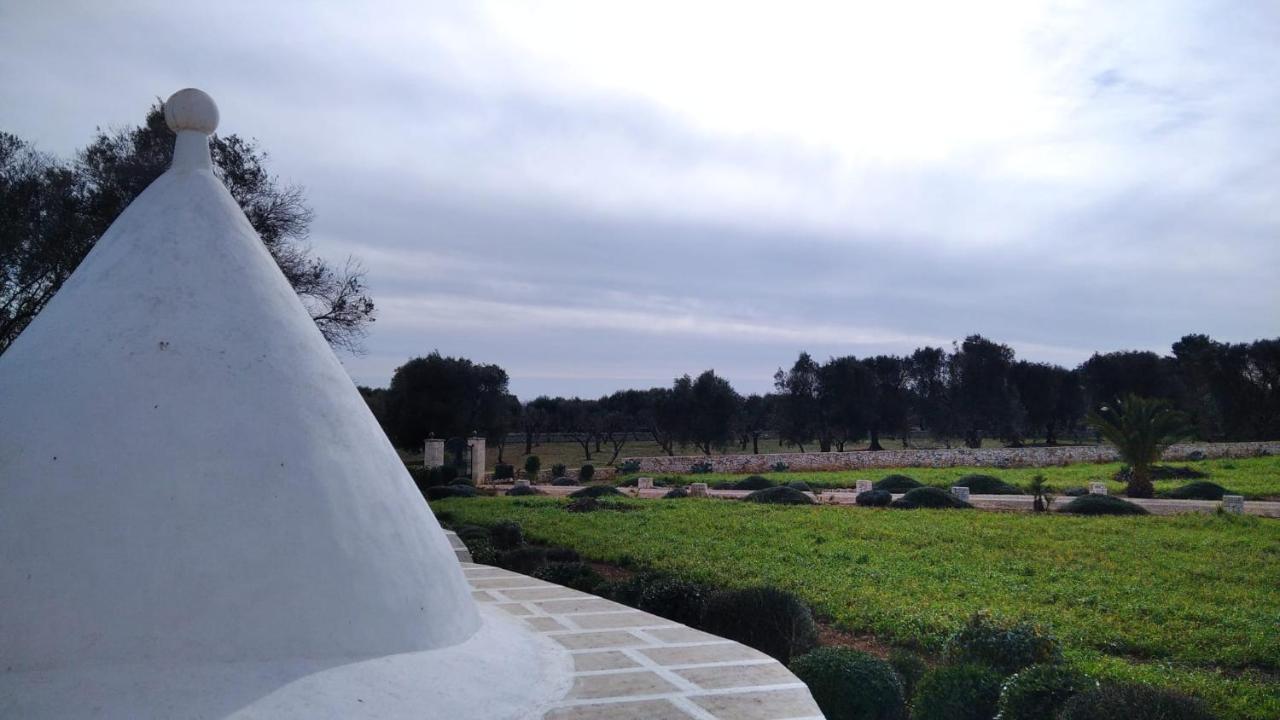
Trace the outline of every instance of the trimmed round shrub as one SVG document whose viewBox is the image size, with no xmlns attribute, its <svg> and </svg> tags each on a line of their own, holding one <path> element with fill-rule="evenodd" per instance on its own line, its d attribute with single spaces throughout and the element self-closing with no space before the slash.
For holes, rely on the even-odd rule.
<svg viewBox="0 0 1280 720">
<path fill-rule="evenodd" d="M 915 686 L 928 670 L 928 665 L 920 655 L 912 651 L 902 648 L 893 648 L 888 654 L 887 661 L 897 674 L 902 685 L 904 698 L 910 698 L 914 691 Z"/>
<path fill-rule="evenodd" d="M 728 590 L 712 593 L 705 601 L 700 627 L 711 633 L 739 642 L 768 654 L 784 664 L 814 648 L 817 643 L 817 629 L 810 608 L 795 595 L 783 590 L 767 587 L 758 587 L 736 590 Z"/>
<path fill-rule="evenodd" d="M 1019 488 L 993 476 L 980 474 L 971 474 L 963 477 L 953 485 L 968 488 L 972 494 L 1021 495 L 1025 493 Z"/>
<path fill-rule="evenodd" d="M 553 478 L 559 478 L 567 476 L 567 469 L 565 463 L 554 463 L 551 467 L 551 474 Z"/>
<path fill-rule="evenodd" d="M 488 539 L 477 539 L 470 541 L 464 541 L 468 551 L 472 558 L 472 562 L 487 565 L 496 565 L 499 552 Z"/>
<path fill-rule="evenodd" d="M 454 484 L 427 488 L 426 497 L 429 500 L 436 500 L 455 497 L 475 497 L 478 493 L 475 487 L 468 485 Z"/>
<path fill-rule="evenodd" d="M 855 501 L 857 505 L 867 507 L 888 507 L 893 500 L 892 494 L 886 490 L 870 490 L 857 494 Z"/>
<path fill-rule="evenodd" d="M 1160 494 L 1159 497 L 1177 499 L 1214 500 L 1213 501 L 1221 500 L 1225 494 L 1232 494 L 1227 489 L 1215 483 L 1208 481 L 1196 481 Z"/>
<path fill-rule="evenodd" d="M 589 482 L 594 477 L 595 469 L 592 464 L 584 464 L 579 469 L 578 478 L 579 482 L 584 483 Z"/>
<path fill-rule="evenodd" d="M 525 460 L 524 465 L 524 469 L 527 474 L 527 476 L 531 481 L 535 481 L 541 468 L 541 459 L 536 455 L 530 455 Z"/>
<path fill-rule="evenodd" d="M 554 486 L 575 486 L 578 484 L 576 480 L 562 476 L 558 476 L 553 479 L 551 483 Z"/>
<path fill-rule="evenodd" d="M 601 505 L 599 501 L 592 497 L 581 497 L 572 501 L 565 506 L 565 511 L 578 513 L 593 512 L 597 511 L 601 509 Z"/>
<path fill-rule="evenodd" d="M 922 484 L 909 476 L 898 474 L 892 474 L 885 477 L 873 484 L 873 489 L 887 491 L 891 493 L 904 493 L 916 488 L 922 487 Z"/>
<path fill-rule="evenodd" d="M 938 667 L 925 673 L 918 683 L 911 701 L 911 720 L 993 720 L 996 712 L 1001 686 L 1001 675 L 995 670 L 979 665 L 964 664 Z"/>
<path fill-rule="evenodd" d="M 508 463 L 499 463 L 495 465 L 494 470 L 493 477 L 495 481 L 500 480 L 507 480 L 514 479 L 515 473 L 514 466 Z"/>
<path fill-rule="evenodd" d="M 505 492 L 505 495 L 510 496 L 523 496 L 544 495 L 544 492 L 532 486 L 514 486 Z"/>
<path fill-rule="evenodd" d="M 1146 686 L 1125 684 L 1121 685 L 1106 685 L 1075 695 L 1065 702 L 1058 716 L 1059 720 L 1215 720 L 1215 716 L 1197 699 L 1178 693 Z"/>
<path fill-rule="evenodd" d="M 1002 686 L 998 707 L 998 720 L 1040 720 L 1056 717 L 1058 711 L 1068 699 L 1077 694 L 1098 688 L 1098 683 L 1075 669 L 1059 664 L 1042 664 L 1032 666 L 1018 672 L 1007 679 Z"/>
<path fill-rule="evenodd" d="M 553 548 L 548 548 L 546 552 L 546 558 L 549 563 L 560 563 L 581 562 L 581 557 L 579 553 L 573 549 L 561 547 L 555 547 Z"/>
<path fill-rule="evenodd" d="M 754 491 L 769 488 L 774 486 L 773 482 L 762 476 L 757 475 L 753 475 L 734 483 L 734 489 L 741 490 Z"/>
<path fill-rule="evenodd" d="M 800 680 L 805 682 L 824 716 L 829 720 L 899 720 L 904 717 L 904 696 L 898 677 L 887 663 L 866 653 L 845 647 L 824 647 L 797 658 L 789 667 Z"/>
<path fill-rule="evenodd" d="M 636 605 L 639 609 L 674 621 L 686 625 L 695 626 L 700 622 L 707 593 L 707 588 L 700 584 L 677 577 L 661 576 L 644 583 Z"/>
<path fill-rule="evenodd" d="M 570 494 L 569 497 L 574 498 L 597 498 L 607 496 L 618 496 L 623 495 L 613 486 L 603 485 L 585 487 Z"/>
<path fill-rule="evenodd" d="M 492 542 L 492 537 L 489 529 L 478 525 L 460 525 L 453 530 L 464 543 L 468 543 L 474 541 L 479 541 Z"/>
<path fill-rule="evenodd" d="M 727 480 L 710 483 L 708 485 L 709 489 L 720 490 L 738 490 L 736 481 Z"/>
<path fill-rule="evenodd" d="M 977 664 L 992 668 L 1007 676 L 1031 665 L 1061 661 L 1061 651 L 1057 638 L 1037 624 L 1026 622 L 1009 622 L 998 620 L 985 613 L 975 613 L 966 624 L 946 641 L 943 653 L 949 662 L 960 664 Z"/>
<path fill-rule="evenodd" d="M 489 531 L 489 536 L 495 547 L 501 550 L 509 550 L 523 545 L 525 541 L 520 525 L 511 521 L 502 521 L 491 527 Z"/>
<path fill-rule="evenodd" d="M 687 498 L 689 495 L 687 490 L 683 487 L 677 487 L 670 490 L 663 495 L 663 499 L 676 499 Z"/>
<path fill-rule="evenodd" d="M 640 597 L 648 580 L 644 574 L 639 574 L 620 581 L 607 582 L 597 589 L 597 594 L 619 603 L 633 607 L 638 606 Z"/>
<path fill-rule="evenodd" d="M 794 481 L 787 483 L 787 486 L 804 492 L 811 492 L 812 490 L 808 483 L 801 481 Z"/>
<path fill-rule="evenodd" d="M 974 507 L 968 503 L 957 498 L 948 491 L 934 487 L 920 487 L 909 491 L 900 498 L 891 502 L 890 507 L 902 509 L 915 509 L 919 508 L 938 509 L 969 509 Z"/>
<path fill-rule="evenodd" d="M 808 505 L 814 504 L 814 500 L 803 492 L 787 486 L 776 486 L 752 492 L 742 499 L 749 502 L 771 504 Z"/>
<path fill-rule="evenodd" d="M 524 546 L 498 553 L 497 563 L 500 567 L 527 575 L 532 573 L 547 562 L 545 549 L 533 546 Z"/>
<path fill-rule="evenodd" d="M 605 579 L 590 566 L 580 562 L 550 562 L 532 572 L 533 577 L 574 589 L 586 592 L 590 592 L 601 584 Z"/>
<path fill-rule="evenodd" d="M 1150 513 L 1141 506 L 1118 497 L 1107 495 L 1087 494 L 1075 498 L 1059 508 L 1059 512 L 1090 516 L 1105 515 L 1146 515 Z"/>
</svg>

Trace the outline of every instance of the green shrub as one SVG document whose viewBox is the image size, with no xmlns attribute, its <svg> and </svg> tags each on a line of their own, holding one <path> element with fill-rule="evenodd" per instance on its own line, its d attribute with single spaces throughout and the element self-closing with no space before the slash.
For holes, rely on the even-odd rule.
<svg viewBox="0 0 1280 720">
<path fill-rule="evenodd" d="M 733 489 L 753 491 L 769 488 L 774 486 L 773 482 L 759 475 L 752 475 L 733 484 Z"/>
<path fill-rule="evenodd" d="M 503 521 L 496 524 L 489 529 L 489 536 L 494 546 L 500 550 L 509 550 L 521 546 L 525 542 L 521 526 L 513 521 Z"/>
<path fill-rule="evenodd" d="M 1146 515 L 1150 513 L 1143 507 L 1118 497 L 1107 495 L 1087 494 L 1075 498 L 1059 508 L 1059 512 L 1083 515 Z"/>
<path fill-rule="evenodd" d="M 475 487 L 469 485 L 453 484 L 427 488 L 426 497 L 429 500 L 436 500 L 454 497 L 475 497 L 478 493 Z"/>
<path fill-rule="evenodd" d="M 585 592 L 590 592 L 599 586 L 605 579 L 590 566 L 580 562 L 550 562 L 532 572 L 533 577 L 567 587 Z"/>
<path fill-rule="evenodd" d="M 790 469 L 788 464 L 780 461 L 775 463 L 771 467 L 772 471 L 779 473 L 788 471 Z"/>
<path fill-rule="evenodd" d="M 632 474 L 640 471 L 641 464 L 639 460 L 632 459 L 622 462 L 618 467 L 618 472 L 621 474 Z"/>
<path fill-rule="evenodd" d="M 688 497 L 688 491 L 683 487 L 677 487 L 670 490 L 663 495 L 663 499 L 679 499 Z"/>
<path fill-rule="evenodd" d="M 1233 494 L 1222 486 L 1209 481 L 1197 481 L 1160 494 L 1160 497 L 1173 499 L 1220 500 L 1226 494 Z"/>
<path fill-rule="evenodd" d="M 922 484 L 909 476 L 898 474 L 891 474 L 874 483 L 873 488 L 877 490 L 883 490 L 892 493 L 904 493 L 916 488 L 922 487 Z"/>
<path fill-rule="evenodd" d="M 567 469 L 565 463 L 554 463 L 551 467 L 551 474 L 553 478 L 559 478 L 567 476 Z"/>
<path fill-rule="evenodd" d="M 525 459 L 524 468 L 528 478 L 532 481 L 535 481 L 541 468 L 541 461 L 538 455 L 530 455 Z"/>
<path fill-rule="evenodd" d="M 1106 685 L 1078 694 L 1066 701 L 1059 716 L 1060 720 L 1216 720 L 1199 700 L 1175 692 L 1137 685 Z"/>
<path fill-rule="evenodd" d="M 554 486 L 575 486 L 578 484 L 576 480 L 562 476 L 558 476 L 553 479 L 551 483 Z"/>
<path fill-rule="evenodd" d="M 606 485 L 598 485 L 585 487 L 570 494 L 569 497 L 574 498 L 597 498 L 607 496 L 618 496 L 623 495 L 616 488 Z"/>
<path fill-rule="evenodd" d="M 998 620 L 985 613 L 974 613 L 964 626 L 948 639 L 944 648 L 944 655 L 951 663 L 970 663 L 983 665 L 1000 671 L 1003 677 L 1032 665 L 1061 661 L 1061 651 L 1057 638 L 1037 624 L 1026 622 L 1007 622 Z"/>
<path fill-rule="evenodd" d="M 800 491 L 805 492 L 811 492 L 812 490 L 808 483 L 801 481 L 793 481 L 788 483 L 787 482 L 787 486 Z"/>
<path fill-rule="evenodd" d="M 498 558 L 498 551 L 488 539 L 477 539 L 472 541 L 464 541 L 468 551 L 472 558 L 472 562 L 480 564 L 491 565 L 496 565 Z"/>
<path fill-rule="evenodd" d="M 736 481 L 728 480 L 712 482 L 708 484 L 709 489 L 720 490 L 738 490 Z"/>
<path fill-rule="evenodd" d="M 519 486 L 515 486 L 506 491 L 504 495 L 511 496 L 527 496 L 544 495 L 544 492 L 530 485 L 521 485 Z"/>
<path fill-rule="evenodd" d="M 619 603 L 633 607 L 638 606 L 640 597 L 646 583 L 646 578 L 642 575 L 636 575 L 624 580 L 618 581 L 606 582 L 596 590 L 597 594 Z"/>
<path fill-rule="evenodd" d="M 690 474 L 705 474 L 713 472 L 714 468 L 712 463 L 708 461 L 702 461 L 691 464 L 690 468 Z"/>
<path fill-rule="evenodd" d="M 548 563 L 568 563 L 581 561 L 581 556 L 577 551 L 570 548 L 559 547 L 547 548 L 546 555 Z"/>
<path fill-rule="evenodd" d="M 928 508 L 933 509 L 971 509 L 972 505 L 957 498 L 949 492 L 940 488 L 932 487 L 920 487 L 908 491 L 900 498 L 891 503 L 890 507 L 904 509 Z"/>
<path fill-rule="evenodd" d="M 1001 676 L 996 670 L 978 665 L 963 664 L 938 667 L 925 673 L 918 683 L 911 701 L 911 720 L 992 720 L 995 715 L 1001 687 Z"/>
<path fill-rule="evenodd" d="M 488 528 L 476 525 L 460 525 L 453 530 L 464 543 L 468 543 L 472 541 L 480 541 L 491 542 L 491 534 Z"/>
<path fill-rule="evenodd" d="M 717 591 L 706 598 L 700 627 L 712 633 L 747 645 L 767 654 L 785 664 L 815 647 L 817 643 L 817 629 L 810 609 L 802 600 L 790 592 L 768 587 Z"/>
<path fill-rule="evenodd" d="M 910 698 L 914 691 L 915 686 L 928 670 L 928 665 L 920 655 L 912 651 L 902 648 L 892 648 L 888 654 L 887 661 L 897 674 L 902 685 L 904 698 Z"/>
<path fill-rule="evenodd" d="M 904 716 L 904 703 L 903 692 L 898 678 L 887 663 L 866 653 L 843 647 L 825 647 L 813 651 L 796 659 L 790 667 L 793 673 L 809 687 L 810 692 L 827 720 L 898 720 Z"/>
<path fill-rule="evenodd" d="M 529 575 L 546 563 L 546 549 L 534 546 L 521 546 L 498 554 L 497 561 L 498 566 L 519 573 Z"/>
<path fill-rule="evenodd" d="M 676 577 L 662 576 L 645 583 L 636 604 L 639 609 L 674 621 L 685 625 L 696 626 L 701 620 L 707 590 L 703 585 Z"/>
<path fill-rule="evenodd" d="M 1007 679 L 1002 686 L 998 708 L 998 720 L 1041 720 L 1055 717 L 1058 711 L 1069 698 L 1076 694 L 1097 688 L 1098 683 L 1075 669 L 1059 664 L 1040 664 L 1021 670 Z"/>
<path fill-rule="evenodd" d="M 499 463 L 495 465 L 493 476 L 494 480 L 508 480 L 514 478 L 514 466 L 508 463 Z"/>
<path fill-rule="evenodd" d="M 579 513 L 594 512 L 601 509 L 601 505 L 599 501 L 592 497 L 579 497 L 566 505 L 564 509 L 568 512 Z"/>
<path fill-rule="evenodd" d="M 968 488 L 972 494 L 1023 495 L 1023 491 L 1019 488 L 993 476 L 980 474 L 971 474 L 963 477 L 953 485 Z"/>
<path fill-rule="evenodd" d="M 592 464 L 584 464 L 579 468 L 578 477 L 579 482 L 584 483 L 591 481 L 593 478 L 596 470 Z"/>
<path fill-rule="evenodd" d="M 860 506 L 869 507 L 888 507 L 893 500 L 892 495 L 889 491 L 883 490 L 870 490 L 858 494 L 855 498 L 855 503 Z"/>
<path fill-rule="evenodd" d="M 749 502 L 769 504 L 812 505 L 815 501 L 805 493 L 787 486 L 776 486 L 752 492 L 742 499 Z"/>
</svg>

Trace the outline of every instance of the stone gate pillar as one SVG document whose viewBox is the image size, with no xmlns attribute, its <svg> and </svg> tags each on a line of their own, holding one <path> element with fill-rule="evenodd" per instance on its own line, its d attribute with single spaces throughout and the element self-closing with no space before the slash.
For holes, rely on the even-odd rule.
<svg viewBox="0 0 1280 720">
<path fill-rule="evenodd" d="M 473 482 L 477 484 L 483 482 L 486 469 L 486 441 L 484 437 L 474 436 L 468 439 L 468 446 L 471 451 L 471 473 Z"/>
<path fill-rule="evenodd" d="M 444 448 L 445 440 L 431 437 L 425 440 L 424 455 L 424 465 L 427 469 L 444 465 Z"/>
</svg>

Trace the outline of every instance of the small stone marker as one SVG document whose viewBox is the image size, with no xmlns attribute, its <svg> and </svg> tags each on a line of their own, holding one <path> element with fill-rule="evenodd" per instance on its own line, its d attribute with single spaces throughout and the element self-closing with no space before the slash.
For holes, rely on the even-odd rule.
<svg viewBox="0 0 1280 720">
<path fill-rule="evenodd" d="M 646 477 L 637 478 L 637 489 L 644 490 L 653 489 L 654 486 L 652 478 Z"/>
<path fill-rule="evenodd" d="M 970 492 L 969 488 L 960 486 L 953 486 L 951 489 L 951 493 L 958 499 L 962 501 L 968 502 L 970 498 Z"/>
<path fill-rule="evenodd" d="M 516 479 L 513 484 L 517 487 L 526 487 L 530 486 L 530 481 L 527 479 Z"/>
<path fill-rule="evenodd" d="M 692 483 L 689 487 L 689 495 L 692 497 L 707 497 L 707 493 L 708 487 L 706 483 Z"/>
<path fill-rule="evenodd" d="M 856 480 L 856 492 L 860 494 L 866 492 L 873 491 L 873 483 L 869 480 Z"/>
<path fill-rule="evenodd" d="M 1091 482 L 1089 485 L 1089 494 L 1102 495 L 1108 495 L 1108 490 L 1106 484 L 1101 482 Z"/>
<path fill-rule="evenodd" d="M 1244 498 L 1240 495 L 1224 495 L 1222 499 L 1222 508 L 1224 512 L 1235 514 L 1242 514 L 1244 509 Z"/>
</svg>

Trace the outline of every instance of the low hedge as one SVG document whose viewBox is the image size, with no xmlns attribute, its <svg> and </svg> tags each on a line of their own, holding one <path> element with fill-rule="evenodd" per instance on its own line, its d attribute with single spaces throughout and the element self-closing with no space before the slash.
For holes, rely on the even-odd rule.
<svg viewBox="0 0 1280 720">
<path fill-rule="evenodd" d="M 1161 498 L 1219 501 L 1227 494 L 1235 494 L 1218 484 L 1208 481 L 1196 481 L 1159 494 Z"/>
<path fill-rule="evenodd" d="M 677 487 L 670 490 L 663 495 L 663 499 L 676 499 L 687 498 L 689 495 L 688 491 L 683 487 Z"/>
<path fill-rule="evenodd" d="M 489 536 L 495 547 L 501 550 L 509 550 L 521 546 L 525 542 L 521 526 L 515 522 L 503 521 L 492 526 L 489 530 Z"/>
<path fill-rule="evenodd" d="M 1060 664 L 1043 664 L 1032 666 L 1018 672 L 1007 679 L 1002 686 L 998 708 L 998 720 L 1042 720 L 1056 717 L 1063 705 L 1074 695 L 1096 689 L 1098 683 L 1077 670 Z"/>
<path fill-rule="evenodd" d="M 918 653 L 902 648 L 894 648 L 888 653 L 887 661 L 897 674 L 902 685 L 904 698 L 910 698 L 914 691 L 915 686 L 930 667 Z"/>
<path fill-rule="evenodd" d="M 958 664 L 978 664 L 995 669 L 1007 676 L 1031 665 L 1058 662 L 1062 659 L 1061 647 L 1056 637 L 1041 626 L 1030 622 L 1012 622 L 999 620 L 985 613 L 974 613 L 963 626 L 946 641 L 943 651 L 947 661 Z"/>
<path fill-rule="evenodd" d="M 972 494 L 1021 495 L 1025 494 L 1021 489 L 1000 479 L 993 476 L 981 474 L 971 474 L 963 477 L 953 485 L 968 488 Z"/>
<path fill-rule="evenodd" d="M 1215 716 L 1199 701 L 1189 696 L 1174 692 L 1140 685 L 1106 685 L 1076 695 L 1067 700 L 1058 716 L 1059 720 L 1215 720 Z"/>
<path fill-rule="evenodd" d="M 740 490 L 755 491 L 769 488 L 774 486 L 773 482 L 762 476 L 757 475 L 753 475 L 733 483 L 733 489 Z"/>
<path fill-rule="evenodd" d="M 872 487 L 876 490 L 883 490 L 892 493 L 904 493 L 914 489 L 923 487 L 923 484 L 908 476 L 899 474 L 891 474 L 874 483 Z"/>
<path fill-rule="evenodd" d="M 682 578 L 662 576 L 645 583 L 639 595 L 636 605 L 639 609 L 674 621 L 685 625 L 696 626 L 700 623 L 708 590 L 705 586 Z"/>
<path fill-rule="evenodd" d="M 604 582 L 604 578 L 590 566 L 581 562 L 550 562 L 533 572 L 533 577 L 567 587 L 585 592 L 592 592 Z"/>
<path fill-rule="evenodd" d="M 890 507 L 901 509 L 915 509 L 919 508 L 938 509 L 971 509 L 973 506 L 943 489 L 934 487 L 921 487 L 909 491 L 900 498 L 891 502 Z"/>
<path fill-rule="evenodd" d="M 769 504 L 810 505 L 814 504 L 814 500 L 802 491 L 786 486 L 776 486 L 752 492 L 742 499 L 749 502 Z"/>
<path fill-rule="evenodd" d="M 855 503 L 860 506 L 869 507 L 887 507 L 892 503 L 893 499 L 892 494 L 886 490 L 870 490 L 858 494 L 855 498 Z"/>
<path fill-rule="evenodd" d="M 1118 497 L 1107 495 L 1087 494 L 1075 498 L 1059 508 L 1059 512 L 1082 515 L 1096 516 L 1105 515 L 1146 515 L 1150 512 L 1138 505 Z"/>
<path fill-rule="evenodd" d="M 457 497 L 465 497 L 463 498 L 475 497 L 478 493 L 475 487 L 468 485 L 454 484 L 426 488 L 425 495 L 428 501 Z"/>
<path fill-rule="evenodd" d="M 547 562 L 547 553 L 545 549 L 534 546 L 524 546 L 498 553 L 497 562 L 498 566 L 515 572 L 527 575 L 531 574 Z"/>
<path fill-rule="evenodd" d="M 904 717 L 904 696 L 898 677 L 887 663 L 867 653 L 844 647 L 823 647 L 798 658 L 789 666 L 793 673 L 808 686 L 810 692 L 827 720 L 899 720 Z"/>
<path fill-rule="evenodd" d="M 578 485 L 577 481 L 571 478 L 559 476 L 554 478 L 550 483 L 554 486 L 574 486 Z"/>
<path fill-rule="evenodd" d="M 757 649 L 785 664 L 814 648 L 818 639 L 817 629 L 811 610 L 798 596 L 786 591 L 770 587 L 757 587 L 713 592 L 705 601 L 700 626 L 707 631 Z"/>
<path fill-rule="evenodd" d="M 522 486 L 515 486 L 506 491 L 505 495 L 514 497 L 527 496 L 544 495 L 544 492 L 532 486 L 520 485 Z"/>
<path fill-rule="evenodd" d="M 623 495 L 615 487 L 607 485 L 597 485 L 595 486 L 588 486 L 574 492 L 569 495 L 570 498 L 596 498 L 608 496 L 618 496 Z"/>
<path fill-rule="evenodd" d="M 927 672 L 920 680 L 911 699 L 911 720 L 993 720 L 996 714 L 1001 687 L 1001 676 L 998 671 L 979 665 L 964 664 L 938 667 Z"/>
</svg>

